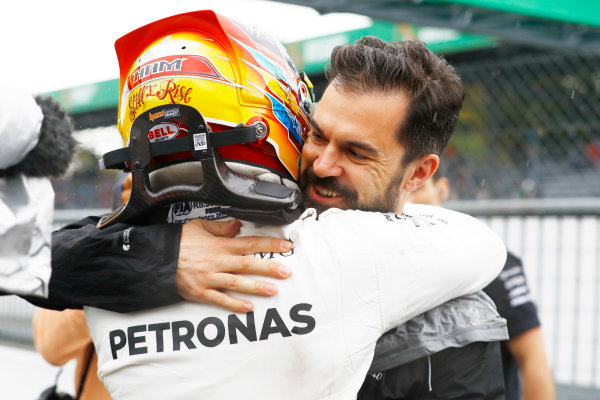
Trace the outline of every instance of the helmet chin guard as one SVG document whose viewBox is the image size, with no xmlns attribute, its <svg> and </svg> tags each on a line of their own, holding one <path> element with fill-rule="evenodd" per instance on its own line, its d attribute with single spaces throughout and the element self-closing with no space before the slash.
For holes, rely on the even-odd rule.
<svg viewBox="0 0 600 400">
<path fill-rule="evenodd" d="M 300 213 L 301 194 L 299 190 L 292 189 L 282 184 L 260 180 L 256 177 L 235 172 L 228 167 L 216 149 L 220 146 L 257 142 L 261 134 L 256 127 L 243 125 L 237 128 L 213 133 L 201 113 L 192 107 L 180 104 L 165 104 L 150 109 L 139 115 L 131 126 L 129 146 L 124 148 L 106 153 L 103 157 L 105 168 L 132 171 L 132 189 L 129 201 L 109 215 L 102 217 L 96 227 L 104 228 L 116 223 L 124 222 L 131 223 L 139 220 L 150 212 L 171 204 L 183 201 L 199 201 L 204 203 L 231 206 L 229 214 L 242 219 L 271 224 L 283 224 L 296 219 Z M 198 169 L 198 185 L 186 184 L 169 186 L 156 191 L 149 187 L 149 174 L 153 169 L 151 162 L 154 157 L 176 153 L 189 153 L 188 157 L 181 162 L 200 161 L 203 167 Z M 185 125 L 188 130 L 188 136 L 162 141 L 150 142 L 148 133 L 160 122 L 176 121 Z"/>
</svg>

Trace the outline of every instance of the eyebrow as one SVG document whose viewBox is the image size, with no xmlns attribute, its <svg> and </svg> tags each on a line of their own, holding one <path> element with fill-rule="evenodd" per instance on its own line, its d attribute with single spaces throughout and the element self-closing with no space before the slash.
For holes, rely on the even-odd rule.
<svg viewBox="0 0 600 400">
<path fill-rule="evenodd" d="M 368 154 L 373 156 L 381 154 L 379 150 L 373 146 L 367 143 L 355 141 L 344 141 L 344 145 L 348 147 L 354 147 L 362 150 Z M 314 118 L 310 117 L 310 122 L 313 129 L 319 132 L 323 132 Z"/>
<path fill-rule="evenodd" d="M 311 127 L 320 132 L 322 132 L 322 131 L 317 123 L 313 117 L 310 117 L 310 123 Z"/>
<path fill-rule="evenodd" d="M 343 143 L 349 147 L 353 147 L 358 148 L 369 154 L 373 156 L 378 155 L 380 154 L 379 150 L 367 143 L 354 141 L 347 141 Z"/>
</svg>

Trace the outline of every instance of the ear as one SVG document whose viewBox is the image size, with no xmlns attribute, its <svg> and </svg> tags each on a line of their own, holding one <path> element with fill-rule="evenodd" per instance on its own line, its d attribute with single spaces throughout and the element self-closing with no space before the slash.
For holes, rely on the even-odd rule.
<svg viewBox="0 0 600 400">
<path fill-rule="evenodd" d="M 428 154 L 413 162 L 408 168 L 409 174 L 404 183 L 404 191 L 411 192 L 415 190 L 425 183 L 435 172 L 439 165 L 439 156 L 432 154 Z"/>
<path fill-rule="evenodd" d="M 438 192 L 437 194 L 439 199 L 440 204 L 444 202 L 448 199 L 450 190 L 450 187 L 448 179 L 446 177 L 442 177 L 436 180 L 434 184 Z"/>
</svg>

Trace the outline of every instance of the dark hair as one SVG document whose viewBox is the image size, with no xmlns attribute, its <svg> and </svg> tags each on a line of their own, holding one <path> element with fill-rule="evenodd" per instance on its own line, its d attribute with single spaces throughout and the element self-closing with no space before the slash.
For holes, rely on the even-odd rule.
<svg viewBox="0 0 600 400">
<path fill-rule="evenodd" d="M 431 153 L 440 155 L 446 146 L 455 127 L 464 97 L 462 84 L 453 67 L 442 58 L 435 55 L 420 41 L 386 42 L 371 35 L 358 40 L 353 44 L 338 46 L 333 50 L 326 76 L 330 84 L 340 90 L 358 94 L 380 91 L 386 93 L 400 92 L 409 97 L 409 107 L 405 119 L 399 128 L 397 139 L 407 150 L 403 160 L 404 167 L 415 159 Z"/>
</svg>

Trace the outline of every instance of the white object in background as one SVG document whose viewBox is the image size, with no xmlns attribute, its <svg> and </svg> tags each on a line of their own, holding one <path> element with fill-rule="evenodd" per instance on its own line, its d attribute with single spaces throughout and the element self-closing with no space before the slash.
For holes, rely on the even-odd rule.
<svg viewBox="0 0 600 400">
<path fill-rule="evenodd" d="M 11 293 L 25 295 L 34 295 L 48 297 L 48 284 L 51 273 L 50 259 L 51 255 L 51 238 L 54 198 L 54 193 L 50 180 L 46 178 L 30 178 L 20 174 L 10 178 L 0 178 L 0 290 Z"/>
<path fill-rule="evenodd" d="M 42 111 L 31 94 L 22 90 L 6 87 L 0 85 L 0 89 L 3 94 L 0 98 L 0 169 L 5 169 L 18 163 L 38 144 L 43 117 Z"/>
</svg>

